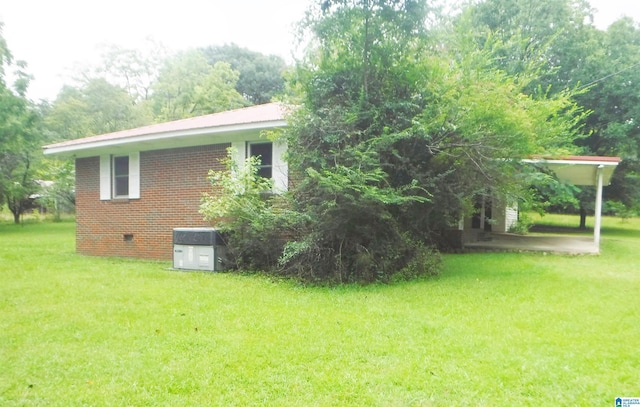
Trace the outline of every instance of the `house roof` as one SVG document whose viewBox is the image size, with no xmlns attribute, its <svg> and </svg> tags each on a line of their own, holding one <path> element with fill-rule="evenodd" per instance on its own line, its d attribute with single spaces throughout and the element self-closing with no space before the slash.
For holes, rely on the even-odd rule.
<svg viewBox="0 0 640 407">
<path fill-rule="evenodd" d="M 598 170 L 603 170 L 603 181 L 604 185 L 609 185 L 615 169 L 622 159 L 619 157 L 597 156 L 568 156 L 557 158 L 548 158 L 540 156 L 534 156 L 532 159 L 522 160 L 526 162 L 542 165 L 554 172 L 559 179 L 576 185 L 589 186 L 597 186 L 597 174 Z"/>
<path fill-rule="evenodd" d="M 273 128 L 286 126 L 285 116 L 286 106 L 280 103 L 270 103 L 250 107 L 168 122 L 62 142 L 44 146 L 44 153 L 49 155 L 85 157 L 99 155 L 106 152 L 116 152 L 120 150 L 134 150 L 143 151 L 147 150 L 202 145 L 245 139 L 249 137 L 258 137 L 260 131 Z"/>
</svg>

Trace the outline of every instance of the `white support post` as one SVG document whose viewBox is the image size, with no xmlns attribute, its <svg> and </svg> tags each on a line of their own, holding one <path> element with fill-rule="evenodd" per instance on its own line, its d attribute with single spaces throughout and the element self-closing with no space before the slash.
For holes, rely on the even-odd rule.
<svg viewBox="0 0 640 407">
<path fill-rule="evenodd" d="M 596 174 L 597 187 L 596 194 L 595 212 L 594 235 L 594 241 L 599 251 L 602 210 L 603 179 L 604 167 L 602 164 L 597 167 Z"/>
</svg>

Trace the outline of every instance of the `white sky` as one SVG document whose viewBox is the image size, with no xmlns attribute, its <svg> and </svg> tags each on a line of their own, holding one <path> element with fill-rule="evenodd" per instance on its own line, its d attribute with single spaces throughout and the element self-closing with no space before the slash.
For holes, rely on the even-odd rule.
<svg viewBox="0 0 640 407">
<path fill-rule="evenodd" d="M 30 87 L 29 96 L 35 100 L 45 98 L 53 100 L 64 83 L 70 83 L 68 76 L 74 66 L 84 66 L 97 63 L 101 44 L 115 44 L 125 48 L 140 48 L 149 36 L 162 43 L 172 51 L 202 46 L 219 45 L 232 42 L 244 47 L 267 54 L 277 54 L 290 61 L 294 43 L 293 24 L 302 18 L 310 0 L 182 0 L 178 1 L 148 0 L 3 0 L 0 10 L 0 20 L 5 23 L 3 35 L 15 58 L 25 60 L 35 78 Z M 604 28 L 621 16 L 628 15 L 640 22 L 640 0 L 589 0 L 593 7 L 597 9 L 596 26 Z"/>
</svg>

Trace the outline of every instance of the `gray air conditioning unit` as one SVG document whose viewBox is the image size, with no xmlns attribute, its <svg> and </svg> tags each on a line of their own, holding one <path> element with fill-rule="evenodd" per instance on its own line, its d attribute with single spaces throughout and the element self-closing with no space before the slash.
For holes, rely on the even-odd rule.
<svg viewBox="0 0 640 407">
<path fill-rule="evenodd" d="M 178 269 L 191 270 L 220 271 L 224 270 L 224 266 L 226 251 L 225 244 L 218 230 L 213 228 L 177 228 L 173 230 L 173 268 Z"/>
</svg>

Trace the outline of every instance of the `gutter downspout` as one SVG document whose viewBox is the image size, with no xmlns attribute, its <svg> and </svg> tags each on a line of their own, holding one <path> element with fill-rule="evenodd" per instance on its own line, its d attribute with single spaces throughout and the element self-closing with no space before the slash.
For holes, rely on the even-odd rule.
<svg viewBox="0 0 640 407">
<path fill-rule="evenodd" d="M 602 206 L 603 184 L 603 173 L 604 165 L 599 165 L 596 170 L 596 176 L 597 186 L 596 195 L 595 212 L 594 235 L 594 241 L 599 253 L 600 241 L 600 235 L 602 212 Z"/>
</svg>

